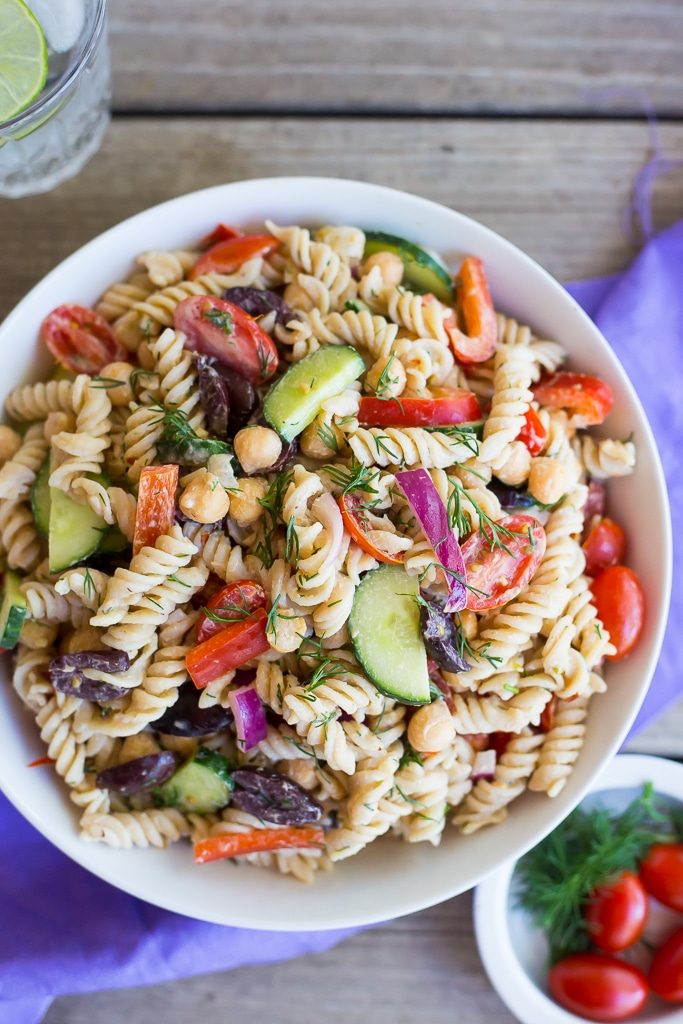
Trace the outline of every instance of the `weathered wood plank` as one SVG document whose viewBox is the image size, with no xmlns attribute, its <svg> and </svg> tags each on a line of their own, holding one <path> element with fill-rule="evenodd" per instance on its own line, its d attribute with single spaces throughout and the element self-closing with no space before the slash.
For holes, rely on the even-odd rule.
<svg viewBox="0 0 683 1024">
<path fill-rule="evenodd" d="M 466 112 L 497 111 L 594 111 L 599 105 L 595 92 L 606 89 L 622 91 L 608 101 L 608 108 L 638 109 L 639 96 L 661 112 L 682 113 L 680 41 L 683 36 L 683 7 L 674 0 L 562 0 L 426 0 L 378 0 L 332 4 L 324 0 L 295 0 L 285 5 L 268 0 L 252 0 L 246 8 L 239 0 L 206 0 L 189 8 L 185 0 L 113 0 L 111 14 L 116 103 L 129 109 L 244 110 L 393 110 Z"/>
<path fill-rule="evenodd" d="M 240 119 L 116 119 L 101 151 L 79 177 L 49 194 L 24 200 L 0 201 L 5 270 L 0 282 L 0 315 L 5 315 L 14 302 L 54 264 L 92 236 L 130 214 L 169 197 L 223 181 L 277 174 L 326 174 L 384 183 L 435 199 L 482 220 L 525 249 L 562 280 L 618 269 L 631 255 L 621 229 L 621 217 L 635 174 L 647 156 L 648 134 L 644 123 L 468 120 Z M 664 225 L 682 214 L 681 193 L 683 170 L 663 180 L 657 190 L 657 221 Z M 683 158 L 683 125 L 663 125 L 662 136 L 667 155 Z"/>
</svg>

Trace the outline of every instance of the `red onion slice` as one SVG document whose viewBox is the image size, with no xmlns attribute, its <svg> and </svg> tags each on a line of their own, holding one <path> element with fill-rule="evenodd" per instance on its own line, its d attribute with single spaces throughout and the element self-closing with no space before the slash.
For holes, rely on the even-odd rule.
<svg viewBox="0 0 683 1024">
<path fill-rule="evenodd" d="M 242 750 L 248 750 L 254 747 L 267 736 L 267 723 L 264 709 L 259 696 L 254 686 L 250 684 L 230 690 L 228 694 L 228 702 L 233 713 L 236 735 Z"/>
<path fill-rule="evenodd" d="M 455 612 L 465 607 L 467 598 L 466 583 L 466 569 L 460 546 L 454 531 L 449 525 L 447 511 L 428 472 L 422 468 L 397 473 L 396 477 L 435 552 L 435 558 L 444 568 L 449 592 L 449 596 L 444 607 L 446 612 Z"/>
</svg>

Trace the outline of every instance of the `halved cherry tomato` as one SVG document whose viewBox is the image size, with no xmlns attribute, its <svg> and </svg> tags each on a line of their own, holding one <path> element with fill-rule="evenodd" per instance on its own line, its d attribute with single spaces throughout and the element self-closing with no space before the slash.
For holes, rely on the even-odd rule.
<svg viewBox="0 0 683 1024">
<path fill-rule="evenodd" d="M 642 631 L 645 615 L 645 603 L 644 594 L 637 574 L 629 568 L 621 565 L 616 565 L 603 570 L 592 582 L 591 587 L 594 602 L 600 619 L 609 632 L 611 641 L 617 652 L 610 656 L 611 661 L 621 659 L 633 649 Z"/>
<path fill-rule="evenodd" d="M 74 373 L 84 373 L 95 376 L 110 362 L 126 360 L 127 353 L 114 334 L 106 320 L 92 309 L 73 304 L 56 307 L 44 320 L 40 330 L 41 336 L 47 347 L 58 362 Z"/>
<path fill-rule="evenodd" d="M 497 732 L 490 735 L 489 748 L 495 750 L 497 759 L 501 757 L 505 752 L 512 736 L 516 734 L 505 732 Z"/>
<path fill-rule="evenodd" d="M 324 833 L 323 828 L 312 826 L 255 829 L 245 832 L 219 835 L 200 840 L 194 844 L 194 859 L 197 864 L 209 863 L 216 860 L 229 858 L 252 853 L 265 852 L 282 849 L 320 847 L 324 846 Z"/>
<path fill-rule="evenodd" d="M 208 356 L 212 356 L 239 373 L 254 384 L 263 382 L 275 373 L 278 363 L 277 349 L 271 338 L 259 325 L 256 320 L 239 307 L 226 300 L 211 296 L 193 296 L 182 301 L 174 310 L 174 327 L 185 334 L 185 347 Z"/>
<path fill-rule="evenodd" d="M 612 1022 L 625 1020 L 637 1013 L 646 1002 L 648 994 L 647 978 L 640 969 L 615 957 L 602 954 L 583 953 L 568 956 L 554 965 L 549 972 L 549 987 L 551 995 L 563 1007 L 573 1013 L 597 1022 Z"/>
<path fill-rule="evenodd" d="M 358 419 L 361 425 L 378 426 L 412 427 L 450 425 L 479 420 L 482 414 L 477 397 L 474 393 L 465 389 L 455 389 L 451 392 L 431 398 L 406 398 L 384 399 L 365 395 L 360 399 Z"/>
<path fill-rule="evenodd" d="M 342 494 L 338 499 L 338 505 L 341 512 L 343 524 L 346 531 L 361 549 L 374 557 L 379 561 L 389 564 L 398 565 L 403 563 L 404 554 L 391 554 L 378 547 L 368 535 L 368 528 L 362 510 L 362 501 L 356 494 Z"/>
<path fill-rule="evenodd" d="M 462 363 L 478 363 L 486 360 L 493 354 L 497 340 L 497 319 L 491 298 L 487 279 L 482 261 L 476 257 L 471 256 L 464 258 L 456 283 L 457 298 L 464 322 L 466 333 L 461 332 L 454 320 L 445 324 L 455 356 Z"/>
<path fill-rule="evenodd" d="M 264 255 L 274 250 L 279 244 L 277 239 L 269 235 L 247 235 L 228 238 L 218 242 L 201 255 L 190 271 L 188 276 L 192 280 L 207 273 L 232 274 L 246 261 L 260 255 Z"/>
<path fill-rule="evenodd" d="M 522 513 L 502 517 L 496 525 L 507 532 L 497 534 L 501 543 L 493 544 L 490 530 L 473 532 L 461 547 L 466 568 L 467 590 L 467 608 L 477 611 L 498 607 L 515 597 L 527 584 L 536 570 L 544 554 L 546 545 L 546 535 L 542 525 L 533 517 Z"/>
<path fill-rule="evenodd" d="M 523 442 L 532 456 L 538 456 L 545 446 L 548 438 L 548 433 L 541 421 L 535 409 L 530 406 L 527 410 L 524 424 L 518 435 L 518 440 Z"/>
<path fill-rule="evenodd" d="M 545 733 L 549 732 L 553 725 L 558 701 L 557 695 L 553 694 L 541 713 L 540 722 L 540 730 Z"/>
<path fill-rule="evenodd" d="M 585 427 L 602 423 L 612 408 L 614 398 L 611 388 L 603 381 L 593 376 L 561 370 L 541 380 L 533 389 L 536 400 L 543 406 L 565 410 L 573 414 L 572 421 L 574 426 Z"/>
<path fill-rule="evenodd" d="M 663 999 L 673 1002 L 683 1002 L 683 927 L 672 934 L 655 953 L 650 968 L 648 979 L 652 990 Z"/>
<path fill-rule="evenodd" d="M 585 521 L 588 522 L 595 516 L 603 516 L 606 503 L 606 492 L 604 484 L 591 478 L 588 485 L 588 493 L 584 508 L 584 513 Z"/>
<path fill-rule="evenodd" d="M 202 612 L 198 621 L 197 642 L 200 643 L 236 622 L 242 621 L 252 612 L 259 608 L 265 608 L 267 604 L 266 593 L 260 584 L 250 579 L 241 579 L 225 585 L 205 603 L 205 608 L 221 618 L 217 620 Z"/>
<path fill-rule="evenodd" d="M 222 223 L 218 223 L 214 230 L 199 241 L 199 248 L 204 249 L 214 245 L 219 242 L 234 238 L 241 237 L 243 233 L 237 229 L 229 225 Z"/>
<path fill-rule="evenodd" d="M 195 647 L 186 657 L 186 668 L 196 687 L 203 688 L 229 671 L 266 652 L 270 647 L 266 635 L 267 615 L 264 608 L 257 608 L 250 617 L 227 627 Z"/>
<path fill-rule="evenodd" d="M 602 951 L 610 953 L 622 951 L 638 940 L 644 929 L 648 913 L 648 898 L 643 884 L 635 873 L 626 871 L 613 881 L 600 885 L 591 896 L 584 910 L 584 918 L 593 943 Z"/>
<path fill-rule="evenodd" d="M 622 561 L 625 554 L 626 544 L 626 536 L 621 526 L 607 517 L 597 520 L 590 528 L 582 546 L 586 559 L 586 573 L 590 576 L 595 576 L 607 567 L 615 565 Z"/>
<path fill-rule="evenodd" d="M 661 903 L 683 914 L 683 843 L 661 843 L 651 847 L 646 857 L 641 862 L 639 869 L 641 879 L 647 891 Z"/>
<path fill-rule="evenodd" d="M 158 537 L 169 532 L 175 520 L 175 496 L 178 483 L 179 466 L 173 464 L 161 466 L 151 466 L 143 468 L 140 476 L 133 543 L 133 554 L 137 554 L 145 545 L 153 547 Z"/>
</svg>

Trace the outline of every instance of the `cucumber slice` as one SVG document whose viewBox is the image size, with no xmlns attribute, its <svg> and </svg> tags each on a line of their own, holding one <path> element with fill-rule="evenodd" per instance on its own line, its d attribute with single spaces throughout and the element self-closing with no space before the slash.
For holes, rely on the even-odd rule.
<svg viewBox="0 0 683 1024">
<path fill-rule="evenodd" d="M 113 526 L 107 532 L 102 535 L 102 539 L 97 552 L 99 554 L 116 554 L 124 551 L 131 546 L 127 538 L 117 527 Z"/>
<path fill-rule="evenodd" d="M 424 704 L 430 702 L 430 689 L 425 646 L 421 635 L 419 607 L 416 599 L 420 593 L 417 578 L 409 576 L 401 566 L 384 565 L 367 573 L 356 589 L 349 622 L 349 630 L 356 656 L 369 678 L 382 693 L 408 704 Z"/>
<path fill-rule="evenodd" d="M 93 512 L 88 505 L 79 504 L 59 489 L 50 487 L 49 492 L 50 501 L 48 543 L 49 569 L 51 573 L 61 572 L 73 565 L 83 561 L 98 549 L 108 528 L 104 520 Z"/>
<path fill-rule="evenodd" d="M 50 492 L 49 483 L 50 467 L 49 458 L 41 465 L 31 490 L 31 505 L 36 527 L 39 533 L 47 539 L 49 532 L 50 506 Z"/>
<path fill-rule="evenodd" d="M 404 273 L 405 281 L 420 291 L 433 293 L 435 297 L 449 306 L 455 302 L 455 290 L 452 278 L 447 269 L 425 250 L 415 244 L 397 236 L 377 231 L 366 231 L 365 258 L 381 251 L 389 251 L 399 256 L 404 264 Z"/>
<path fill-rule="evenodd" d="M 0 603 L 0 646 L 6 650 L 14 648 L 18 642 L 21 629 L 27 614 L 27 606 L 25 598 L 20 589 L 21 577 L 12 570 L 7 569 L 4 573 L 2 595 L 2 599 Z"/>
<path fill-rule="evenodd" d="M 364 360 L 355 349 L 344 346 L 325 346 L 293 365 L 270 389 L 265 399 L 263 409 L 265 418 L 284 440 L 291 441 L 311 423 L 319 411 L 323 402 L 341 392 L 366 371 Z"/>
<path fill-rule="evenodd" d="M 214 813 L 229 803 L 234 785 L 228 761 L 221 755 L 202 746 L 195 756 L 183 765 L 164 783 L 154 790 L 155 797 L 164 805 L 174 807 L 186 813 Z"/>
</svg>

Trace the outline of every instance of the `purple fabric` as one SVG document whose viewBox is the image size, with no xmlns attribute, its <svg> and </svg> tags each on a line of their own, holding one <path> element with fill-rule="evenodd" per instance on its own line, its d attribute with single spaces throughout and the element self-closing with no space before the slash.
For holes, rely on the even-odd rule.
<svg viewBox="0 0 683 1024">
<path fill-rule="evenodd" d="M 124 894 L 95 878 L 54 849 L 0 796 L 0 898 L 2 909 L 0 936 L 0 1024 L 37 1024 L 54 995 L 157 982 L 254 963 L 274 961 L 329 948 L 351 931 L 297 934 L 270 933 L 223 927 L 197 922 L 160 910 Z M 683 265 L 683 221 L 648 243 L 626 273 L 570 286 L 570 290 L 604 332 L 636 386 L 653 426 L 667 475 L 674 517 L 674 536 L 681 533 L 683 500 L 683 407 L 677 390 L 662 385 L 662 361 L 652 357 L 653 345 L 666 357 L 667 378 L 683 382 L 683 295 L 679 287 Z M 640 727 L 682 691 L 677 661 L 682 660 L 683 646 L 673 624 L 683 620 L 683 594 L 678 590 L 673 594 L 671 622 L 657 674 L 634 729 Z M 675 553 L 678 580 L 683 568 L 680 548 Z M 74 912 L 74 908 L 97 907 L 96 913 Z"/>
</svg>

